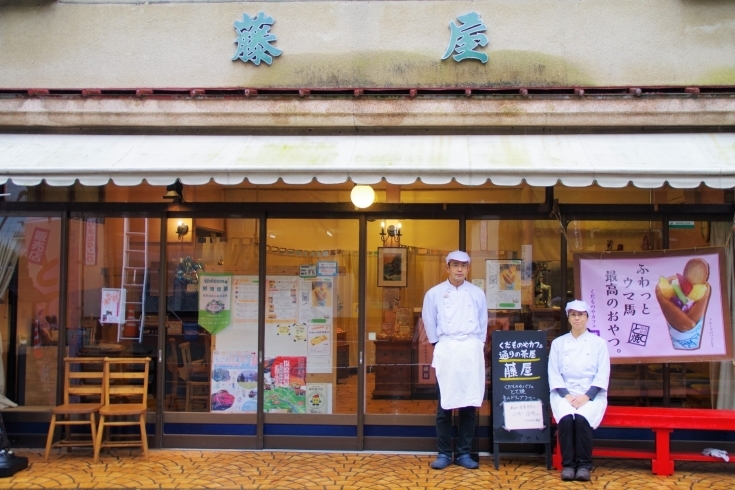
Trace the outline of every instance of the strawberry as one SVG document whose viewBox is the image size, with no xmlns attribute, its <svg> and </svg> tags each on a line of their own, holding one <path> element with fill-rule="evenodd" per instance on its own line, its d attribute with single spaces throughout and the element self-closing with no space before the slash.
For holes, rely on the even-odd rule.
<svg viewBox="0 0 735 490">
<path fill-rule="evenodd" d="M 693 286 L 690 281 L 686 279 L 683 275 L 677 273 L 677 277 L 679 282 L 679 285 L 681 289 L 685 296 L 688 296 L 691 292 L 693 288 Z"/>
</svg>

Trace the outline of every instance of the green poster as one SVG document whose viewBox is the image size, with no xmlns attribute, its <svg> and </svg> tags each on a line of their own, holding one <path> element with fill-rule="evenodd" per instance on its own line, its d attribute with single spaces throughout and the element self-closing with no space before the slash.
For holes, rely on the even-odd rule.
<svg viewBox="0 0 735 490">
<path fill-rule="evenodd" d="M 231 291 L 232 275 L 229 273 L 200 273 L 199 280 L 199 315 L 198 322 L 202 327 L 213 335 L 223 330 L 230 324 L 231 312 Z"/>
</svg>

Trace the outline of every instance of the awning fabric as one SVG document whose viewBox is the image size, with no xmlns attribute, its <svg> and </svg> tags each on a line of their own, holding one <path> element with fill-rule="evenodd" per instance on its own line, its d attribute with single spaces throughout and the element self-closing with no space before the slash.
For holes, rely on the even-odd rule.
<svg viewBox="0 0 735 490">
<path fill-rule="evenodd" d="M 667 182 L 674 188 L 693 188 L 703 183 L 712 188 L 735 188 L 735 133 L 689 133 L 685 134 L 517 135 L 273 136 L 122 135 L 0 134 L 0 182 L 10 180 L 19 185 L 36 185 L 43 181 L 55 186 L 68 186 L 78 180 L 82 185 L 105 185 L 111 180 L 117 185 L 130 186 L 139 184 L 144 180 L 153 185 L 169 185 L 179 177 L 184 184 L 199 185 L 213 181 L 226 185 L 238 184 L 246 180 L 254 184 L 271 184 L 280 179 L 289 184 L 304 184 L 316 180 L 327 185 L 349 181 L 374 185 L 384 179 L 390 183 L 407 185 L 419 179 L 426 184 L 445 184 L 454 179 L 463 185 L 479 185 L 489 181 L 498 185 L 517 185 L 523 181 L 533 186 L 551 186 L 559 182 L 572 187 L 588 186 L 595 182 L 604 187 L 622 187 L 631 183 L 640 188 L 657 188 Z"/>
</svg>

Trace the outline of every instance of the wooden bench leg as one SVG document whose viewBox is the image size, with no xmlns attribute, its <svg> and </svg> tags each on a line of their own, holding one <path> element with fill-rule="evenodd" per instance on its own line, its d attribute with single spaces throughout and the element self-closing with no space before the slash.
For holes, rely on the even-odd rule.
<svg viewBox="0 0 735 490">
<path fill-rule="evenodd" d="M 656 459 L 652 460 L 652 472 L 658 475 L 669 476 L 674 473 L 674 464 L 670 454 L 670 434 L 673 429 L 653 429 L 655 434 L 655 441 Z"/>
</svg>

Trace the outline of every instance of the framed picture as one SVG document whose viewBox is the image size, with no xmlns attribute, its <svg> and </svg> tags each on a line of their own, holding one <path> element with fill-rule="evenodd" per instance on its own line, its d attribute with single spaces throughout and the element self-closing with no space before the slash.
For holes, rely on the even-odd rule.
<svg viewBox="0 0 735 490">
<path fill-rule="evenodd" d="M 387 248 L 389 247 L 380 247 L 378 250 L 378 287 L 407 287 L 407 248 L 403 247 Z"/>
</svg>

